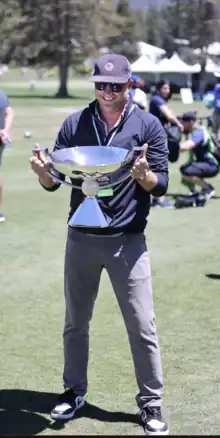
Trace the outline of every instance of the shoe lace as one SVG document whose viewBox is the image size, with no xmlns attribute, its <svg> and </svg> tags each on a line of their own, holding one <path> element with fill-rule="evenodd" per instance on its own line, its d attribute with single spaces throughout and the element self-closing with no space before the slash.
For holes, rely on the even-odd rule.
<svg viewBox="0 0 220 438">
<path fill-rule="evenodd" d="M 144 407 L 140 412 L 141 418 L 144 423 L 146 423 L 150 421 L 152 419 L 156 419 L 161 421 L 162 420 L 161 409 L 158 407 L 154 407 L 146 406 L 148 407 Z"/>
</svg>

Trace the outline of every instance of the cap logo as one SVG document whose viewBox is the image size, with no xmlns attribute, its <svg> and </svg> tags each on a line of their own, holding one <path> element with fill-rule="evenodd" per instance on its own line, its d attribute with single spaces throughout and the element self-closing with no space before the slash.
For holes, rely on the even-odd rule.
<svg viewBox="0 0 220 438">
<path fill-rule="evenodd" d="M 104 66 L 105 71 L 109 72 L 113 70 L 114 68 L 114 64 L 111 62 L 107 62 Z"/>
</svg>

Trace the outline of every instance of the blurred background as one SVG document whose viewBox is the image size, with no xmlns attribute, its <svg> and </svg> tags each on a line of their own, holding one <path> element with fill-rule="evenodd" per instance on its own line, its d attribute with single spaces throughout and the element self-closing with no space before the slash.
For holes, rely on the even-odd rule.
<svg viewBox="0 0 220 438">
<path fill-rule="evenodd" d="M 0 426 L 0 435 L 139 435 L 143 433 L 130 414 L 137 411 L 134 398 L 137 388 L 125 327 L 107 273 L 103 272 L 97 301 L 91 326 L 91 340 L 88 400 L 90 404 L 84 416 L 68 423 L 51 424 L 49 413 L 62 387 L 63 352 L 62 341 L 64 307 L 63 292 L 63 264 L 70 191 L 62 186 L 56 193 L 48 193 L 41 188 L 28 163 L 35 142 L 52 150 L 57 133 L 64 119 L 72 112 L 83 108 L 94 99 L 94 87 L 88 80 L 95 60 L 101 53 L 114 52 L 126 55 L 132 64 L 132 71 L 141 78 L 141 86 L 147 96 L 153 93 L 155 84 L 159 79 L 167 78 L 171 81 L 172 95 L 168 105 L 178 116 L 189 110 L 196 110 L 199 121 L 206 126 L 213 112 L 212 106 L 204 102 L 204 94 L 216 84 L 214 73 L 220 72 L 220 2 L 201 0 L 9 0 L 0 0 L 0 88 L 6 92 L 15 115 L 12 131 L 12 141 L 4 151 L 1 172 L 4 184 L 3 205 L 6 221 L 0 225 Z M 220 177 L 213 178 L 216 194 L 203 208 L 163 209 L 152 208 L 147 229 L 147 239 L 152 265 L 155 310 L 160 341 L 165 384 L 164 415 L 169 424 L 170 435 L 220 435 L 220 413 L 219 370 L 220 356 L 219 333 L 220 329 L 219 302 L 220 258 L 219 254 L 220 232 L 219 221 Z M 167 197 L 171 200 L 187 190 L 181 183 L 180 167 L 187 159 L 187 153 L 183 153 L 177 162 L 169 163 L 170 182 Z M 183 87 L 192 90 L 192 99 L 184 103 L 180 91 Z"/>
<path fill-rule="evenodd" d="M 191 87 L 197 99 L 207 90 L 213 88 L 214 79 L 213 72 L 220 69 L 220 3 L 208 0 L 63 0 L 10 0 L 6 3 L 0 0 L 1 48 L 1 79 L 6 81 L 9 76 L 8 71 L 19 67 L 21 75 L 29 81 L 30 87 L 34 88 L 35 82 L 50 77 L 59 77 L 57 96 L 64 97 L 68 95 L 68 80 L 73 77 L 87 75 L 91 71 L 95 57 L 106 52 L 114 52 L 126 55 L 132 64 L 133 71 L 142 75 L 145 82 L 145 90 L 149 91 L 158 79 L 165 75 L 170 80 L 173 92 L 178 94 L 180 87 Z"/>
</svg>

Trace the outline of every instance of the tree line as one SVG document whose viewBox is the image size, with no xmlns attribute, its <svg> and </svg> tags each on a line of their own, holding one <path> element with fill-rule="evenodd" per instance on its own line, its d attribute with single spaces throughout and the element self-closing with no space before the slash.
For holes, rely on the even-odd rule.
<svg viewBox="0 0 220 438">
<path fill-rule="evenodd" d="M 68 75 L 70 67 L 80 65 L 88 57 L 97 57 L 101 48 L 106 47 L 113 52 L 124 54 L 132 63 L 138 56 L 136 41 L 144 41 L 165 49 L 168 55 L 179 50 L 185 44 L 188 50 L 184 50 L 183 55 L 189 62 L 192 55 L 192 48 L 201 48 L 200 58 L 196 60 L 204 67 L 207 55 L 206 48 L 210 43 L 218 40 L 220 35 L 220 3 L 208 0 L 172 0 L 159 6 L 156 0 L 146 0 L 146 8 L 142 10 L 132 10 L 129 6 L 129 0 L 118 0 L 117 6 L 112 0 L 6 0 L 0 0 L 1 51 L 0 60 L 3 64 L 14 61 L 20 65 L 34 65 L 38 63 L 49 66 L 57 65 L 59 70 L 59 87 L 57 95 L 63 97 L 68 96 Z M 201 78 L 204 70 L 202 67 Z M 182 46 L 179 42 L 183 42 Z"/>
</svg>

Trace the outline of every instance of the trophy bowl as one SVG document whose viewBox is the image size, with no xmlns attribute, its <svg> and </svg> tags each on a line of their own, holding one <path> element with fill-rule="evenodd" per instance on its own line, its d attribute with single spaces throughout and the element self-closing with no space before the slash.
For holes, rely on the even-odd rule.
<svg viewBox="0 0 220 438">
<path fill-rule="evenodd" d="M 76 146 L 76 147 L 61 149 L 53 152 L 49 154 L 50 161 L 55 169 L 61 173 L 72 178 L 76 177 L 79 178 L 80 174 L 95 175 L 115 172 L 128 161 L 130 161 L 132 153 L 128 149 L 119 147 L 99 146 Z"/>
<path fill-rule="evenodd" d="M 128 165 L 134 158 L 135 151 L 144 151 L 144 146 L 137 146 L 130 150 L 125 147 L 113 146 L 103 146 L 78 146 L 56 150 L 50 153 L 47 148 L 41 149 L 45 152 L 50 168 L 48 174 L 57 182 L 69 186 L 73 189 L 81 190 L 84 195 L 84 199 L 70 218 L 68 224 L 73 227 L 108 227 L 112 219 L 105 213 L 103 213 L 99 200 L 100 192 L 103 188 L 114 188 L 115 185 L 121 183 L 130 177 L 130 170 Z M 121 177 L 116 173 L 121 167 L 128 168 Z M 82 184 L 74 184 L 73 178 L 82 179 Z M 69 177 L 72 182 L 68 182 L 61 178 L 60 174 Z M 109 181 L 109 175 L 116 175 L 116 181 Z M 35 149 L 32 150 L 39 153 L 39 148 Z"/>
</svg>

